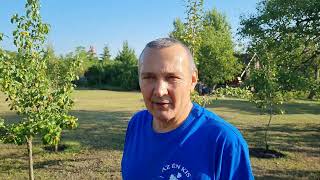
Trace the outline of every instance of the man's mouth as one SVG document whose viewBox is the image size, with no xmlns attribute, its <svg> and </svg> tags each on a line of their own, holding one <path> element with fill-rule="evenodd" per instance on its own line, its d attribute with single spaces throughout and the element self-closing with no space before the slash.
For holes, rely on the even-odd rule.
<svg viewBox="0 0 320 180">
<path fill-rule="evenodd" d="M 159 107 L 166 107 L 171 103 L 169 102 L 152 102 L 153 104 Z"/>
<path fill-rule="evenodd" d="M 170 103 L 168 102 L 152 102 L 155 104 L 163 105 L 168 104 Z"/>
</svg>

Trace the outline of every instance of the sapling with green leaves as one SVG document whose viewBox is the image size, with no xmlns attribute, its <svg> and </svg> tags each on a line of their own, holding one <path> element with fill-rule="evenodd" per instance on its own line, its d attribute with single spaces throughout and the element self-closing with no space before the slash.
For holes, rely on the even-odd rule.
<svg viewBox="0 0 320 180">
<path fill-rule="evenodd" d="M 269 116 L 268 122 L 266 126 L 264 138 L 265 148 L 268 152 L 270 146 L 268 142 L 268 133 L 272 119 L 274 114 L 283 114 L 284 112 L 281 106 L 285 100 L 284 96 L 285 92 L 282 88 L 282 86 L 279 80 L 278 69 L 276 65 L 276 55 L 271 52 L 265 52 L 263 47 L 264 46 L 260 47 L 260 52 L 258 56 L 259 68 L 253 69 L 247 82 L 248 85 L 254 88 L 254 91 L 251 97 L 250 101 L 254 103 L 262 112 L 267 112 Z"/>
<path fill-rule="evenodd" d="M 26 14 L 23 17 L 16 14 L 12 16 L 11 23 L 15 24 L 16 28 L 13 32 L 13 42 L 17 49 L 16 55 L 10 55 L 0 48 L 0 89 L 6 96 L 6 101 L 9 102 L 9 108 L 17 113 L 19 117 L 18 122 L 14 123 L 7 123 L 3 120 L 0 121 L 0 140 L 5 143 L 13 143 L 18 145 L 27 144 L 29 159 L 29 179 L 34 179 L 33 170 L 33 159 L 32 150 L 33 140 L 36 136 L 40 136 L 45 144 L 49 144 L 57 146 L 60 141 L 62 130 L 66 128 L 75 128 L 77 125 L 77 118 L 68 114 L 68 112 L 74 103 L 71 98 L 71 94 L 74 88 L 72 81 L 77 79 L 76 71 L 82 63 L 76 58 L 69 62 L 69 68 L 65 70 L 62 79 L 57 74 L 57 79 L 52 79 L 53 76 L 48 76 L 48 58 L 45 58 L 43 48 L 49 29 L 49 25 L 42 22 L 40 14 L 40 5 L 39 0 L 27 0 L 25 7 Z"/>
</svg>

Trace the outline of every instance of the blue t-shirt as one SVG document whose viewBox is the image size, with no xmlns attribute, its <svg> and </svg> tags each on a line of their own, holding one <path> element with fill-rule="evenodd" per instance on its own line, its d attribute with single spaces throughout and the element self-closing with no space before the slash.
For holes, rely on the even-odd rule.
<svg viewBox="0 0 320 180">
<path fill-rule="evenodd" d="M 221 179 L 239 179 L 243 180 L 250 179 L 254 179 L 251 168 L 247 144 L 238 130 L 230 124 L 215 114 L 194 103 L 191 111 L 187 118 L 178 128 L 166 133 L 158 133 L 153 130 L 152 123 L 153 116 L 146 110 L 140 111 L 133 116 L 129 123 L 126 136 L 122 162 L 122 176 L 124 180 L 145 180 L 158 179 L 167 180 L 202 179 L 200 180 L 210 179 L 214 180 Z"/>
</svg>

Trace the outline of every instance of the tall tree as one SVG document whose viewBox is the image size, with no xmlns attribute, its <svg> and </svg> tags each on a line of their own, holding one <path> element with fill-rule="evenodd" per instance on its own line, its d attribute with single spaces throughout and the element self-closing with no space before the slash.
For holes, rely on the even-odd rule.
<svg viewBox="0 0 320 180">
<path fill-rule="evenodd" d="M 241 69 L 241 65 L 238 61 L 234 54 L 234 45 L 233 45 L 230 27 L 227 21 L 225 16 L 221 14 L 215 9 L 206 12 L 204 19 L 204 28 L 201 34 L 203 40 L 199 48 L 198 58 L 199 62 L 199 79 L 204 83 L 209 86 L 214 88 L 218 83 L 225 83 L 226 81 L 233 80 L 237 74 Z"/>
<path fill-rule="evenodd" d="M 89 46 L 89 49 L 87 53 L 87 57 L 89 61 L 97 61 L 98 59 L 97 55 L 96 54 L 96 50 L 94 46 Z"/>
<path fill-rule="evenodd" d="M 108 46 L 106 45 L 103 49 L 103 53 L 101 54 L 101 58 L 102 62 L 109 62 L 111 60 L 111 56 L 110 51 Z"/>
<path fill-rule="evenodd" d="M 121 62 L 121 63 L 133 65 L 133 64 L 137 64 L 137 58 L 135 54 L 135 51 L 129 47 L 128 42 L 129 41 L 124 41 L 123 44 L 122 49 L 120 50 L 115 58 L 115 61 Z"/>
<path fill-rule="evenodd" d="M 201 34 L 201 32 L 203 28 L 203 0 L 189 0 L 187 1 L 186 2 L 186 8 L 185 15 L 186 13 L 185 23 L 182 23 L 182 22 L 179 18 L 175 19 L 173 23 L 174 27 L 173 31 L 169 34 L 169 36 L 178 40 L 179 40 L 189 47 L 193 56 L 196 65 L 198 66 L 198 51 L 202 41 Z M 205 106 L 209 101 L 207 97 L 201 97 L 195 90 L 191 95 L 191 100 L 203 106 Z"/>
<path fill-rule="evenodd" d="M 293 0 L 288 3 L 288 1 L 282 0 L 264 0 L 258 4 L 257 13 L 247 17 L 243 17 L 241 21 L 242 28 L 240 34 L 245 38 L 250 40 L 251 51 L 255 51 L 261 44 L 265 44 L 267 51 L 277 53 L 277 64 L 281 67 L 279 74 L 284 84 L 288 85 L 289 90 L 301 89 L 303 86 L 305 91 L 310 91 L 309 98 L 313 98 L 315 94 L 320 92 L 320 51 L 319 47 L 320 33 L 320 1 L 316 0 Z M 271 39 L 274 41 L 268 41 L 268 44 L 264 43 L 267 39 Z M 303 84 L 298 84 L 293 82 L 303 82 Z"/>
<path fill-rule="evenodd" d="M 130 48 L 127 41 L 126 40 L 123 44 L 122 49 L 115 58 L 115 63 L 114 61 L 113 68 L 115 68 L 115 69 L 117 76 L 115 79 L 117 85 L 124 89 L 137 89 L 138 83 L 138 78 L 137 74 L 138 74 L 137 58 L 134 50 Z"/>
<path fill-rule="evenodd" d="M 254 53 L 258 54 L 259 68 L 253 69 L 247 82 L 251 86 L 255 89 L 252 101 L 260 108 L 267 110 L 269 117 L 269 121 L 265 133 L 265 145 L 267 150 L 269 149 L 268 138 L 268 131 L 272 118 L 273 113 L 278 109 L 282 113 L 278 106 L 286 100 L 284 96 L 288 91 L 297 90 L 301 90 L 310 91 L 311 96 L 320 91 L 319 73 L 319 40 L 320 16 L 319 12 L 320 8 L 320 2 L 316 0 L 293 0 L 289 2 L 284 0 L 264 0 L 258 4 L 257 13 L 246 17 L 242 17 L 240 34 L 247 40 L 249 39 L 249 45 L 248 52 L 252 54 Z"/>
</svg>

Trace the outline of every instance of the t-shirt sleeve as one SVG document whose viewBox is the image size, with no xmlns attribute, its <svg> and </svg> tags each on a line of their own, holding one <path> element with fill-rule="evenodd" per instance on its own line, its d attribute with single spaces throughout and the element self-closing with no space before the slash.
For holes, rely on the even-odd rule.
<svg viewBox="0 0 320 180">
<path fill-rule="evenodd" d="M 248 147 L 246 143 L 242 137 L 237 137 L 236 135 L 222 139 L 216 153 L 218 156 L 215 162 L 215 167 L 216 179 L 225 180 L 250 180 L 254 179 L 251 168 Z"/>
</svg>

